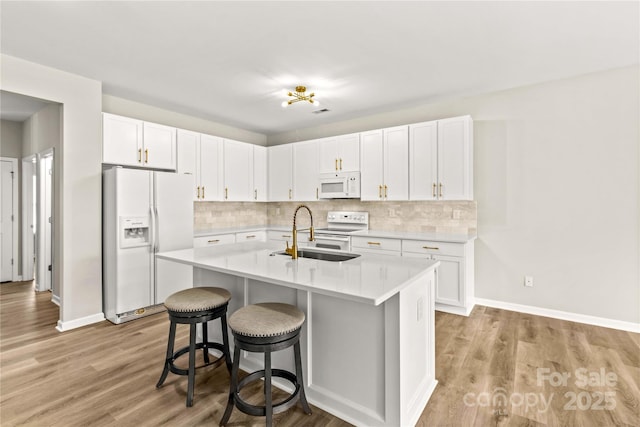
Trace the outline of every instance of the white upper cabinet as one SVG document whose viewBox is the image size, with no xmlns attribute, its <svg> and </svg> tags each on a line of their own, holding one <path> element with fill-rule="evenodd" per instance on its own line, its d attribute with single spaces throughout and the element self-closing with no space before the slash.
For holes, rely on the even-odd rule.
<svg viewBox="0 0 640 427">
<path fill-rule="evenodd" d="M 318 199 L 318 174 L 319 162 L 318 158 L 319 148 L 319 144 L 317 140 L 312 140 L 293 144 L 293 199 L 297 201 L 312 201 Z"/>
<path fill-rule="evenodd" d="M 410 151 L 410 164 L 409 168 L 410 178 L 410 200 L 437 200 L 438 168 L 437 151 L 437 121 L 409 125 L 410 135 L 409 143 Z"/>
<path fill-rule="evenodd" d="M 223 140 L 218 137 L 202 134 L 200 135 L 199 156 L 199 173 L 201 190 L 200 197 L 200 201 L 220 201 L 223 197 Z"/>
<path fill-rule="evenodd" d="M 194 201 L 217 201 L 222 200 L 223 168 L 223 162 L 222 139 L 217 137 L 197 133 L 179 129 L 177 133 L 178 160 L 177 163 L 178 167 L 177 172 L 180 173 L 192 174 L 195 178 Z"/>
<path fill-rule="evenodd" d="M 360 134 L 350 134 L 324 138 L 318 140 L 319 146 L 319 173 L 327 173 L 339 171 L 360 171 Z"/>
<path fill-rule="evenodd" d="M 391 128 L 367 132 L 360 134 L 361 154 L 361 200 L 408 200 L 408 162 L 408 126 L 400 126 Z"/>
<path fill-rule="evenodd" d="M 230 201 L 250 201 L 254 200 L 253 163 L 253 145 L 232 140 L 224 139 L 224 174 L 225 180 L 224 199 Z"/>
<path fill-rule="evenodd" d="M 267 169 L 267 148 L 262 146 L 253 146 L 253 184 L 254 186 L 253 201 L 267 201 L 267 191 L 268 187 L 267 184 L 268 180 Z"/>
<path fill-rule="evenodd" d="M 289 201 L 293 199 L 293 153 L 292 144 L 285 144 L 276 146 L 268 147 L 268 201 Z"/>
<path fill-rule="evenodd" d="M 107 113 L 103 113 L 103 163 L 130 166 L 136 166 L 150 168 L 176 170 L 176 132 L 175 128 L 120 116 Z"/>
<path fill-rule="evenodd" d="M 470 116 L 463 116 L 447 119 L 410 125 L 410 177 L 410 200 L 473 200 L 473 123 Z"/>
</svg>

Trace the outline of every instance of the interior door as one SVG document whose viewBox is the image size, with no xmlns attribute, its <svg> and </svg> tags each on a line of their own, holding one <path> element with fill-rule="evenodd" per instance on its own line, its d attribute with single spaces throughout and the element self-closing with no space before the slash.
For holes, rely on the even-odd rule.
<svg viewBox="0 0 640 427">
<path fill-rule="evenodd" d="M 0 253 L 1 261 L 0 282 L 9 281 L 13 280 L 12 274 L 13 240 L 13 224 L 12 220 L 13 210 L 13 166 L 11 162 L 3 160 L 1 162 L 1 187 L 2 191 L 0 213 L 1 229 L 0 240 Z"/>
<path fill-rule="evenodd" d="M 43 225 L 44 233 L 44 289 L 52 289 L 53 249 L 53 238 L 52 234 L 53 230 L 53 170 L 53 156 L 48 156 L 43 159 L 44 167 L 44 173 L 43 177 L 44 183 L 43 193 L 44 195 L 44 206 L 45 220 Z"/>
</svg>

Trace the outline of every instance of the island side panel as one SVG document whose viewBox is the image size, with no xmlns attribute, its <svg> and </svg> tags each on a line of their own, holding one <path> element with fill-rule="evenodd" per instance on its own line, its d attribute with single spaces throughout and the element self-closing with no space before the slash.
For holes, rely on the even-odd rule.
<svg viewBox="0 0 640 427">
<path fill-rule="evenodd" d="M 400 330 L 399 341 L 400 389 L 399 398 L 400 418 L 399 425 L 415 425 L 426 405 L 437 383 L 435 379 L 435 338 L 434 333 L 435 313 L 435 275 L 433 270 L 412 280 L 411 284 L 403 289 L 399 295 L 399 316 Z"/>
<path fill-rule="evenodd" d="M 346 420 L 355 424 L 372 426 L 385 424 L 385 310 L 383 305 L 375 306 L 318 294 L 311 294 L 310 309 L 311 316 L 308 345 L 309 371 L 307 378 L 307 394 L 313 403 Z M 397 364 L 394 369 L 398 375 Z"/>
</svg>

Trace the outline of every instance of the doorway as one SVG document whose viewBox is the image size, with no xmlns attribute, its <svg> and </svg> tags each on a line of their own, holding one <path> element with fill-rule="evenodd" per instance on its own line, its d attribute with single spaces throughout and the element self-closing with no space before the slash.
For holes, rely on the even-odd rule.
<svg viewBox="0 0 640 427">
<path fill-rule="evenodd" d="M 17 217 L 16 213 L 18 202 L 17 173 L 18 175 L 17 159 L 1 157 L 0 160 L 1 169 L 0 184 L 1 190 L 0 213 L 0 282 L 4 282 L 18 280 L 18 273 L 17 269 L 18 259 L 18 242 Z"/>
<path fill-rule="evenodd" d="M 54 149 L 50 149 L 43 152 L 38 155 L 38 167 L 36 193 L 36 233 L 35 233 L 37 245 L 36 268 L 36 290 L 41 291 L 50 290 L 52 293 L 52 300 L 59 305 L 59 294 L 57 293 L 53 278 L 53 205 L 55 198 L 53 192 L 53 184 L 54 170 L 53 166 L 54 154 Z"/>
</svg>

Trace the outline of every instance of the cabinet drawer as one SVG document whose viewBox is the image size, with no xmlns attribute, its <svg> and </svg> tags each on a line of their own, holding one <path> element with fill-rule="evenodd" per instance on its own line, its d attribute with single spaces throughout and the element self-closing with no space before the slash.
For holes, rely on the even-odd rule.
<svg viewBox="0 0 640 427">
<path fill-rule="evenodd" d="M 218 245 L 226 244 L 235 243 L 236 239 L 235 234 L 223 234 L 221 235 L 215 235 L 199 237 L 194 238 L 194 248 L 211 246 Z"/>
<path fill-rule="evenodd" d="M 291 230 L 285 231 L 273 231 L 273 230 L 267 232 L 267 240 L 274 241 L 287 241 L 291 242 L 292 240 L 292 232 Z"/>
<path fill-rule="evenodd" d="M 353 248 L 365 248 L 375 250 L 394 251 L 401 252 L 401 240 L 397 239 L 382 238 L 372 237 L 368 237 L 352 236 L 352 240 L 351 243 Z"/>
<path fill-rule="evenodd" d="M 460 243 L 440 242 L 432 241 L 403 240 L 402 243 L 403 253 L 426 254 L 460 256 L 460 257 L 464 256 L 464 244 Z"/>
<path fill-rule="evenodd" d="M 236 233 L 236 242 L 253 241 L 266 241 L 267 235 L 265 231 L 254 231 L 250 232 L 246 232 Z"/>
</svg>

